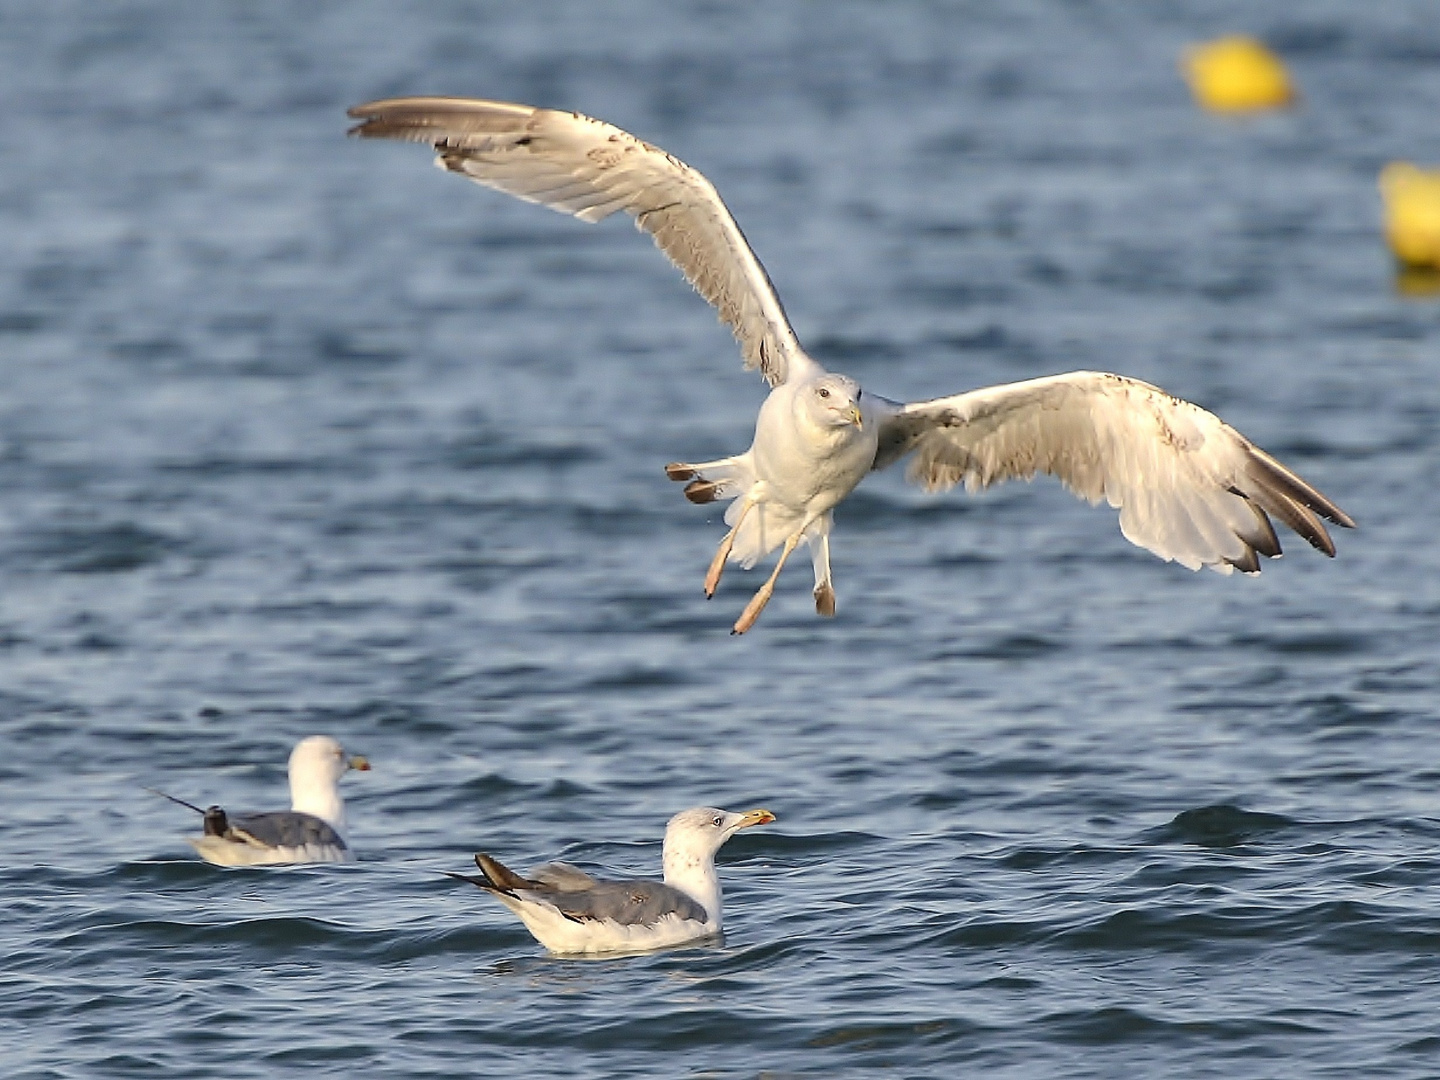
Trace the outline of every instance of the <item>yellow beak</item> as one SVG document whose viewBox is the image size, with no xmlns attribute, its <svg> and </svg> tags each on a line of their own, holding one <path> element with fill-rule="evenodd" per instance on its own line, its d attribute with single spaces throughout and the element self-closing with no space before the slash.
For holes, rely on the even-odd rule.
<svg viewBox="0 0 1440 1080">
<path fill-rule="evenodd" d="M 741 821 L 736 826 L 736 830 L 757 825 L 763 825 L 776 821 L 775 815 L 767 809 L 762 808 L 749 811 L 744 814 Z"/>
<path fill-rule="evenodd" d="M 348 764 L 350 769 L 358 771 L 370 771 L 371 767 L 368 759 L 363 756 L 356 755 L 349 759 Z"/>
<path fill-rule="evenodd" d="M 863 421 L 861 412 L 858 405 L 851 404 L 848 414 L 848 419 L 858 428 L 863 428 Z"/>
</svg>

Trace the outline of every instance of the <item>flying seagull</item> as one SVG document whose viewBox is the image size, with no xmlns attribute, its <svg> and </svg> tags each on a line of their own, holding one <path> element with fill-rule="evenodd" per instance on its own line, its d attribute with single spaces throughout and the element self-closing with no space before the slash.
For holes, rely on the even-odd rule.
<svg viewBox="0 0 1440 1080">
<path fill-rule="evenodd" d="M 747 368 L 757 368 L 772 388 L 759 412 L 752 446 L 744 454 L 707 462 L 669 464 L 665 471 L 695 504 L 733 499 L 724 517 L 729 528 L 708 570 L 703 590 L 712 597 L 728 561 L 747 569 L 777 547 L 782 550 L 775 568 L 732 627 L 735 634 L 749 630 L 769 600 L 780 570 L 798 545 L 807 544 L 813 557 L 815 610 L 826 617 L 836 611 L 828 547 L 834 509 L 867 474 L 913 454 L 908 477 L 932 492 L 963 482 L 971 492 L 1008 479 L 1048 473 L 1094 505 L 1102 499 L 1119 510 L 1120 530 L 1132 543 L 1193 570 L 1259 572 L 1259 557 L 1281 554 L 1272 516 L 1332 558 L 1335 549 L 1321 519 L 1352 528 L 1352 519 L 1306 482 L 1208 411 L 1138 380 L 1082 370 L 904 404 L 862 391 L 855 379 L 828 372 L 802 350 L 769 278 L 715 189 L 704 176 L 673 156 L 605 122 L 582 115 L 502 102 L 411 96 L 352 107 L 353 135 L 429 143 L 437 152 L 437 165 L 476 182 L 594 223 L 620 210 L 630 214 L 734 332 Z"/>
<path fill-rule="evenodd" d="M 722 929 L 722 892 L 713 860 L 718 849 L 739 830 L 775 821 L 775 816 L 765 808 L 739 813 L 699 806 L 676 814 L 668 823 L 663 844 L 664 883 L 642 880 L 602 881 L 567 863 L 554 863 L 535 868 L 524 878 L 482 852 L 474 857 L 481 875 L 449 874 L 487 890 L 518 915 L 538 941 L 556 954 L 631 952 L 668 947 L 716 935 Z"/>
<path fill-rule="evenodd" d="M 163 792 L 154 792 L 203 815 L 203 836 L 188 839 L 205 861 L 225 866 L 355 861 L 355 856 L 341 833 L 345 826 L 344 805 L 336 786 L 341 777 L 350 770 L 368 771 L 371 767 L 365 757 L 347 755 L 338 742 L 329 736 L 313 735 L 299 741 L 290 755 L 288 769 L 293 808 L 288 811 L 231 814 L 214 805 L 205 810 Z"/>
</svg>

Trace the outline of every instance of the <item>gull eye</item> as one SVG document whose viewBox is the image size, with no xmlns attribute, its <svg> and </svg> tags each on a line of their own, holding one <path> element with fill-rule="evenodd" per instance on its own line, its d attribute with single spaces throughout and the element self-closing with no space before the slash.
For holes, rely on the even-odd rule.
<svg viewBox="0 0 1440 1080">
<path fill-rule="evenodd" d="M 723 827 L 724 818 L 717 814 L 712 820 L 712 825 L 717 828 Z"/>
<path fill-rule="evenodd" d="M 830 391 L 826 388 L 821 387 L 818 391 L 819 397 L 828 399 L 830 396 Z"/>
</svg>

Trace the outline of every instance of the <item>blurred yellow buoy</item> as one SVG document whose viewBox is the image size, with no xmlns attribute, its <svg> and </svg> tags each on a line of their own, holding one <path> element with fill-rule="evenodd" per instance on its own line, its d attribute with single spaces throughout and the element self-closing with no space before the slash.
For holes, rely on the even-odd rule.
<svg viewBox="0 0 1440 1080">
<path fill-rule="evenodd" d="M 1428 267 L 1402 266 L 1397 269 L 1395 277 L 1395 289 L 1401 295 L 1408 298 L 1425 299 L 1440 297 L 1440 270 Z"/>
<path fill-rule="evenodd" d="M 1197 103 L 1208 109 L 1225 112 L 1258 110 L 1286 106 L 1293 102 L 1295 95 L 1289 76 L 1281 60 L 1263 44 L 1254 38 L 1237 35 L 1190 47 L 1184 53 L 1182 67 Z"/>
<path fill-rule="evenodd" d="M 1407 266 L 1440 268 L 1440 170 L 1424 170 L 1408 162 L 1393 162 L 1382 170 L 1379 182 L 1385 208 L 1385 229 L 1387 240 L 1396 257 Z"/>
</svg>

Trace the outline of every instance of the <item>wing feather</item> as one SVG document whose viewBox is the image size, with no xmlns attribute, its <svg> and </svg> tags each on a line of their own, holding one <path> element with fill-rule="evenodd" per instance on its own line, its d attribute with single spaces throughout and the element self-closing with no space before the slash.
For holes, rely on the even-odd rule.
<svg viewBox="0 0 1440 1080">
<path fill-rule="evenodd" d="M 333 827 L 318 817 L 298 811 L 267 812 L 229 815 L 228 829 L 224 838 L 262 848 L 301 847 L 309 844 L 347 848 L 345 841 Z"/>
<path fill-rule="evenodd" d="M 597 879 L 568 863 L 552 863 L 534 868 L 528 878 L 514 872 L 494 858 L 478 852 L 474 858 L 483 876 L 447 874 L 496 893 L 518 905 L 540 905 L 552 908 L 567 920 L 574 922 L 606 921 L 625 926 L 650 926 L 668 916 L 705 923 L 709 918 L 703 906 L 683 892 L 663 883 L 639 880 L 610 881 Z"/>
<path fill-rule="evenodd" d="M 796 338 L 771 281 L 714 187 L 702 174 L 672 156 L 607 123 L 578 114 L 500 102 L 440 97 L 411 97 L 372 102 L 349 109 L 349 115 L 361 121 L 349 133 L 368 138 L 387 138 L 428 143 L 437 150 L 437 164 L 486 186 L 594 223 L 621 209 L 631 215 L 731 329 L 740 345 L 746 368 L 759 368 L 770 385 L 778 385 L 811 365 Z"/>
<path fill-rule="evenodd" d="M 552 904 L 566 918 L 575 922 L 599 921 L 615 923 L 624 926 L 652 926 L 667 916 L 703 923 L 709 919 L 705 909 L 689 896 L 663 883 L 647 881 L 596 881 L 589 889 L 564 891 L 534 890 L 519 894 L 525 899 Z"/>
<path fill-rule="evenodd" d="M 599 881 L 584 871 L 568 863 L 556 862 L 537 866 L 528 873 L 531 881 L 558 891 L 581 891 L 595 886 Z"/>
<path fill-rule="evenodd" d="M 876 470 L 913 453 L 908 476 L 929 490 L 943 490 L 962 482 L 972 491 L 1009 479 L 1049 473 L 1092 504 L 1103 499 L 1120 510 L 1121 531 L 1132 543 L 1193 569 L 1259 571 L 1257 554 L 1272 557 L 1281 554 L 1271 515 L 1328 556 L 1336 552 L 1322 519 L 1349 528 L 1355 523 L 1325 496 L 1209 412 L 1140 381 L 1104 373 L 1076 372 L 994 387 L 919 403 L 881 402 Z"/>
</svg>

